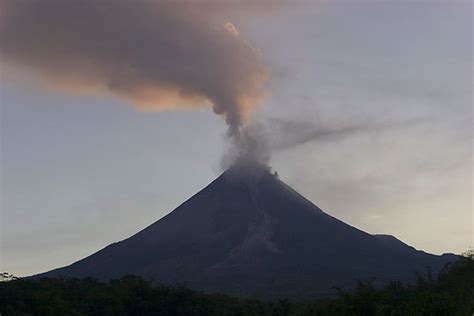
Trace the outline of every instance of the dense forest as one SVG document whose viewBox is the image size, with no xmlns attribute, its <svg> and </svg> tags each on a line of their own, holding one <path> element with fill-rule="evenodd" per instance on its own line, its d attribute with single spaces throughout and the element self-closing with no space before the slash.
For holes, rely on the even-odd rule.
<svg viewBox="0 0 474 316">
<path fill-rule="evenodd" d="M 235 298 L 216 294 L 207 294 L 191 290 L 183 286 L 172 287 L 163 285 L 156 286 L 137 276 L 128 276 L 107 283 L 103 283 L 93 279 L 53 279 L 31 280 L 19 279 L 0 283 L 0 312 L 1 316 L 17 315 L 154 315 L 316 315 L 474 315 L 474 260 L 465 258 L 445 268 L 436 278 L 428 271 L 417 275 L 417 282 L 411 286 L 395 282 L 389 283 L 382 287 L 376 287 L 370 282 L 359 282 L 355 288 L 349 291 L 334 289 L 335 294 L 334 298 L 299 301 L 284 299 L 266 301 Z"/>
</svg>

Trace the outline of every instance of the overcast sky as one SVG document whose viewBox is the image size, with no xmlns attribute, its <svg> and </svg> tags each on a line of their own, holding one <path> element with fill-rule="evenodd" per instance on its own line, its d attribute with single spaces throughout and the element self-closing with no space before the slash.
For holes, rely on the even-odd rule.
<svg viewBox="0 0 474 316">
<path fill-rule="evenodd" d="M 260 51 L 272 75 L 267 85 L 268 96 L 255 119 L 271 129 L 270 141 L 275 143 L 271 164 L 281 178 L 329 214 L 369 233 L 391 234 L 418 249 L 437 254 L 464 251 L 473 245 L 472 168 L 473 159 L 472 66 L 472 5 L 470 1 L 441 1 L 338 2 L 314 4 L 310 2 L 297 8 L 283 6 L 270 12 L 240 12 L 231 16 L 242 37 Z M 1 269 L 22 277 L 72 263 L 116 241 L 126 238 L 170 212 L 220 174 L 220 161 L 224 151 L 226 127 L 222 119 L 207 108 L 194 111 L 137 112 L 123 100 L 107 96 L 71 95 L 46 88 L 34 79 L 3 68 L 1 82 L 1 168 Z"/>
</svg>

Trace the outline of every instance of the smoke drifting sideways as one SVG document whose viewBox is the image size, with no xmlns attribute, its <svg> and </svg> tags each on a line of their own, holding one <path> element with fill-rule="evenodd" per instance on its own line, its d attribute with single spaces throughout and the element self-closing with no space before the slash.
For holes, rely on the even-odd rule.
<svg viewBox="0 0 474 316">
<path fill-rule="evenodd" d="M 215 16 L 221 10 L 205 10 L 204 1 L 121 0 L 107 1 L 85 0 L 70 1 L 58 0 L 0 0 L 0 57 L 7 66 L 38 76 L 49 86 L 78 94 L 106 94 L 124 99 L 140 110 L 151 111 L 182 109 L 207 106 L 212 106 L 214 112 L 224 117 L 228 127 L 228 134 L 235 146 L 247 147 L 243 152 L 248 152 L 247 137 L 241 133 L 242 127 L 261 100 L 268 74 L 259 51 L 240 38 L 236 27 L 230 23 L 222 23 L 222 17 Z"/>
</svg>

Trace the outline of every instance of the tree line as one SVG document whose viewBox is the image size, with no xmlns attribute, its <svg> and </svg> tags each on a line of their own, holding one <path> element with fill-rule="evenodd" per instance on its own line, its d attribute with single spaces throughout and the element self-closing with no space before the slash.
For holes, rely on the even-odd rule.
<svg viewBox="0 0 474 316">
<path fill-rule="evenodd" d="M 417 274 L 416 283 L 408 285 L 397 282 L 391 282 L 377 288 L 371 281 L 360 282 L 351 290 L 334 289 L 336 295 L 332 298 L 295 300 L 284 299 L 268 300 L 245 299 L 216 294 L 208 294 L 190 289 L 184 286 L 156 285 L 138 276 L 128 276 L 105 283 L 91 278 L 80 279 L 72 278 L 53 278 L 37 280 L 17 279 L 6 282 L 0 282 L 0 312 L 1 316 L 18 315 L 98 315 L 102 316 L 113 315 L 132 315 L 195 316 L 214 315 L 224 316 L 253 315 L 257 316 L 274 315 L 296 315 L 300 316 L 323 315 L 473 315 L 474 311 L 474 262 L 471 257 L 462 259 L 446 268 L 437 276 L 433 276 L 429 271 Z"/>
</svg>

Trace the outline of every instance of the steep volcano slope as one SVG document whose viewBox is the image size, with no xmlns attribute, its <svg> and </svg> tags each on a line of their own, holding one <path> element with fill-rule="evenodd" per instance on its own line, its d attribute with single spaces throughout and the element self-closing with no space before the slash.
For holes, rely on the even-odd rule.
<svg viewBox="0 0 474 316">
<path fill-rule="evenodd" d="M 435 272 L 448 262 L 456 259 L 454 255 L 435 256 L 418 251 L 404 244 L 393 237 L 384 235 L 371 235 L 350 226 L 326 214 L 277 178 L 260 167 L 234 166 L 168 215 L 126 240 L 112 244 L 92 255 L 71 265 L 42 274 L 35 277 L 66 276 L 82 277 L 91 276 L 102 279 L 117 278 L 127 274 L 134 274 L 165 283 L 187 282 L 193 288 L 238 295 L 281 296 L 324 294 L 333 286 L 350 286 L 358 279 L 394 280 L 409 281 L 416 271 L 423 271 L 430 265 Z"/>
</svg>

